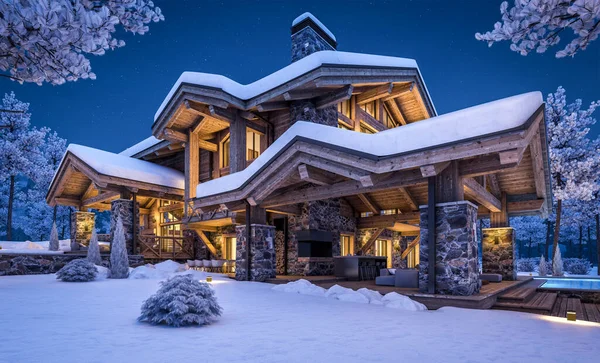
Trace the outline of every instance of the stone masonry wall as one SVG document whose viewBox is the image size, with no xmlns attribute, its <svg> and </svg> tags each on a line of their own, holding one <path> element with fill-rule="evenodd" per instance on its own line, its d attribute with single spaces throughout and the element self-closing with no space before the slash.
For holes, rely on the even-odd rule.
<svg viewBox="0 0 600 363">
<path fill-rule="evenodd" d="M 275 246 L 274 242 L 275 228 L 274 226 L 255 224 L 251 224 L 251 241 L 249 241 L 251 257 L 251 273 L 250 280 L 255 281 L 264 281 L 269 278 L 274 278 L 276 275 Z M 246 235 L 246 225 L 241 225 L 236 227 L 236 240 L 237 244 L 236 257 L 236 280 L 247 280 L 246 265 L 246 250 L 248 246 Z"/>
<path fill-rule="evenodd" d="M 291 36 L 292 47 L 291 48 L 291 54 L 292 62 L 294 62 L 316 52 L 326 50 L 336 50 L 310 27 L 306 27 Z"/>
<path fill-rule="evenodd" d="M 118 217 L 121 216 L 125 233 L 126 246 L 129 254 L 137 254 L 133 252 L 133 228 L 134 228 L 138 228 L 138 234 L 139 236 L 139 218 L 135 222 L 135 227 L 134 227 L 133 214 L 133 201 L 126 199 L 117 199 L 111 202 L 111 229 L 110 227 L 111 242 L 114 238 L 114 233 Z M 137 203 L 136 207 L 138 211 L 137 215 L 139 216 L 139 203 Z"/>
<path fill-rule="evenodd" d="M 71 247 L 73 251 L 79 250 L 79 244 L 86 246 L 88 245 L 91 238 L 92 231 L 95 226 L 95 214 L 90 212 L 76 211 L 71 213 L 71 224 L 70 233 L 71 243 Z"/>
<path fill-rule="evenodd" d="M 301 100 L 299 101 L 292 101 L 290 104 L 290 126 L 294 124 L 297 121 L 305 121 L 334 127 L 338 126 L 337 106 L 333 105 L 322 109 L 317 109 L 315 104 L 309 100 Z"/>
<path fill-rule="evenodd" d="M 472 203 L 465 201 L 436 204 L 436 254 L 435 258 L 436 286 L 435 293 L 450 295 L 471 295 L 479 292 L 481 284 L 479 277 L 478 254 L 478 247 L 476 235 L 476 227 L 477 207 Z M 429 258 L 428 237 L 428 208 L 424 205 L 420 210 L 420 225 L 421 231 L 419 287 L 422 292 L 428 292 L 428 262 Z"/>
<path fill-rule="evenodd" d="M 52 274 L 61 269 L 64 265 L 72 260 L 86 257 L 79 255 L 65 254 L 43 255 L 36 255 L 30 254 L 24 255 L 0 254 L 0 276 L 11 275 Z M 129 263 L 131 267 L 136 267 L 144 264 L 144 258 L 140 255 L 129 255 Z M 109 260 L 109 254 L 102 254 L 102 265 L 108 268 Z"/>
<path fill-rule="evenodd" d="M 514 229 L 510 227 L 505 227 L 501 228 L 486 228 L 482 230 L 482 271 L 485 273 L 494 273 L 501 274 L 504 280 L 512 281 L 516 280 L 517 275 L 516 266 L 516 259 L 515 236 Z"/>
</svg>

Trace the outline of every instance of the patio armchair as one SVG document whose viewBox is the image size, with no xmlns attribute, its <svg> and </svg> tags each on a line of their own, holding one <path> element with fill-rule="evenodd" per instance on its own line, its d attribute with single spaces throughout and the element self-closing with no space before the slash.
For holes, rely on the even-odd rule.
<svg viewBox="0 0 600 363">
<path fill-rule="evenodd" d="M 189 269 L 194 269 L 195 267 L 195 261 L 193 260 L 187 260 L 187 264 Z"/>
<path fill-rule="evenodd" d="M 202 260 L 197 260 L 193 261 L 195 262 L 195 268 L 196 270 L 200 270 L 202 269 L 204 265 Z"/>
<path fill-rule="evenodd" d="M 391 286 L 405 288 L 418 288 L 419 280 L 419 273 L 417 269 L 381 269 L 380 272 L 380 276 L 376 277 L 375 281 L 376 285 L 383 286 Z"/>
<path fill-rule="evenodd" d="M 211 263 L 212 261 L 213 272 L 222 272 L 223 267 L 224 263 L 224 260 L 212 260 Z"/>
<path fill-rule="evenodd" d="M 203 259 L 202 262 L 203 260 L 204 271 L 211 271 L 212 267 L 212 263 L 211 260 L 209 260 Z"/>
</svg>

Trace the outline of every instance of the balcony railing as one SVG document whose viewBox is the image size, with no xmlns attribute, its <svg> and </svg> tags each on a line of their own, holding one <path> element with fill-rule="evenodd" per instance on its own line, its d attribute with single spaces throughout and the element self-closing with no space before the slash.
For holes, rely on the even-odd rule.
<svg viewBox="0 0 600 363">
<path fill-rule="evenodd" d="M 171 259 L 176 260 L 189 259 L 193 259 L 194 255 L 193 239 L 189 237 L 171 236 L 139 236 L 140 249 L 143 256 L 148 259 Z"/>
</svg>

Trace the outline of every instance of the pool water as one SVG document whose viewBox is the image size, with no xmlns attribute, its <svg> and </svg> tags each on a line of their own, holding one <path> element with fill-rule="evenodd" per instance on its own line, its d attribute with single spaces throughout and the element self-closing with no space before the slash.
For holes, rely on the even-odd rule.
<svg viewBox="0 0 600 363">
<path fill-rule="evenodd" d="M 600 291 L 600 279 L 585 279 L 553 278 L 548 278 L 546 282 L 540 288 L 554 289 L 577 290 L 583 290 Z"/>
</svg>

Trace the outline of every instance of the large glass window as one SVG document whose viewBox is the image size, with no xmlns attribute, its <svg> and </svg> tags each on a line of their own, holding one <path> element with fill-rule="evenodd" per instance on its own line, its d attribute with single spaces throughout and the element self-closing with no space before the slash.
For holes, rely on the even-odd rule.
<svg viewBox="0 0 600 363">
<path fill-rule="evenodd" d="M 416 244 L 414 248 L 411 249 L 407 256 L 407 267 L 410 268 L 415 268 L 419 263 L 419 257 L 420 259 L 419 252 L 419 248 L 420 248 L 419 244 Z"/>
<path fill-rule="evenodd" d="M 355 254 L 354 253 L 354 240 L 353 236 L 349 235 L 344 235 L 343 233 L 340 237 L 341 256 L 346 256 Z"/>
<path fill-rule="evenodd" d="M 228 260 L 236 260 L 236 238 L 234 237 L 225 237 L 225 239 L 222 253 L 223 259 Z"/>
<path fill-rule="evenodd" d="M 229 167 L 230 165 L 230 138 L 228 135 L 221 144 L 221 168 Z"/>
<path fill-rule="evenodd" d="M 350 101 L 349 99 L 338 103 L 337 108 L 339 110 L 337 111 L 347 117 L 350 117 Z"/>
<path fill-rule="evenodd" d="M 391 241 L 385 240 L 377 240 L 375 244 L 375 255 L 378 256 L 383 256 L 387 258 L 387 265 L 388 269 L 392 265 L 391 260 Z"/>
<path fill-rule="evenodd" d="M 249 130 L 247 132 L 247 153 L 246 160 L 253 160 L 257 158 L 260 154 L 260 139 L 261 135 L 259 133 Z"/>
</svg>

